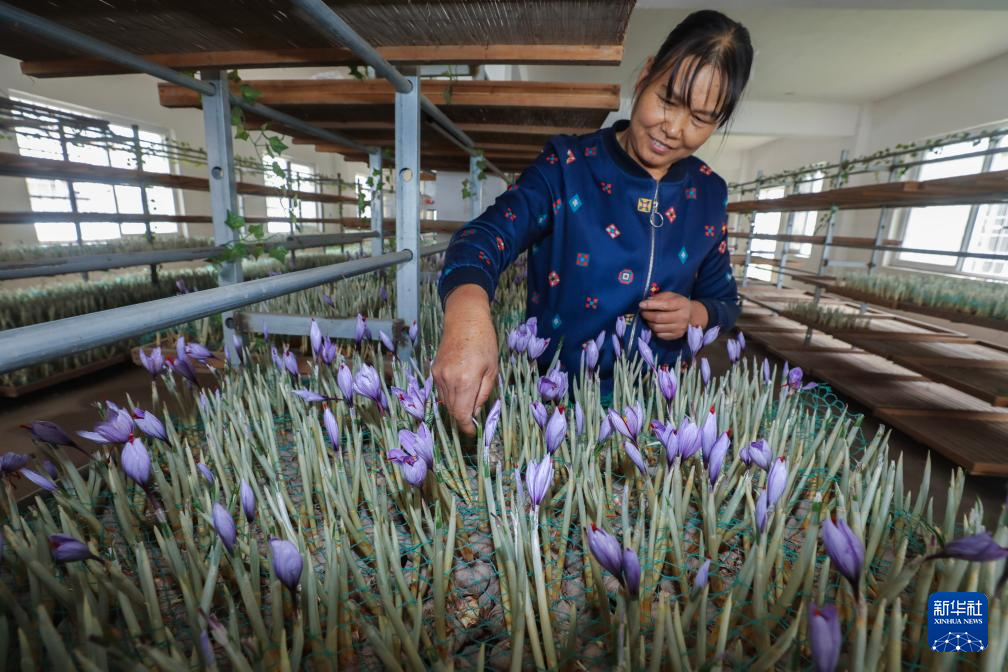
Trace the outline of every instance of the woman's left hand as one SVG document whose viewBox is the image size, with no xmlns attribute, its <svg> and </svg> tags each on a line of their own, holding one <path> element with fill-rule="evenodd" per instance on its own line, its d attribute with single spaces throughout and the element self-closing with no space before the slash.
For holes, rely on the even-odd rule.
<svg viewBox="0 0 1008 672">
<path fill-rule="evenodd" d="M 664 340 L 675 340 L 682 337 L 690 324 L 706 328 L 708 319 L 706 308 L 701 303 L 692 301 L 686 297 L 676 293 L 667 291 L 656 294 L 640 303 L 641 317 L 646 321 L 654 336 Z"/>
</svg>

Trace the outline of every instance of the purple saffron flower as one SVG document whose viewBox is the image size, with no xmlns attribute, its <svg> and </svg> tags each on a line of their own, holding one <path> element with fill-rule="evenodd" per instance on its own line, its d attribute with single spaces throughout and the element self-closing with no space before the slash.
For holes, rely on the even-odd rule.
<svg viewBox="0 0 1008 672">
<path fill-rule="evenodd" d="M 414 320 L 408 330 L 408 336 L 412 344 L 415 345 L 417 341 L 418 335 L 418 325 L 416 320 Z"/>
<path fill-rule="evenodd" d="M 856 590 L 858 586 L 865 556 L 865 548 L 863 543 L 848 526 L 843 519 L 825 519 L 822 524 L 822 540 L 827 553 L 836 568 L 851 584 Z"/>
<path fill-rule="evenodd" d="M 379 339 L 381 343 L 388 352 L 395 354 L 396 350 L 391 338 L 383 331 L 379 331 Z"/>
<path fill-rule="evenodd" d="M 117 444 L 129 441 L 134 429 L 134 422 L 129 413 L 117 407 L 110 414 L 108 419 L 98 424 L 93 431 L 79 431 L 77 435 L 99 444 Z"/>
<path fill-rule="evenodd" d="M 928 559 L 949 558 L 976 562 L 995 561 L 1008 557 L 1008 549 L 997 544 L 991 535 L 987 531 L 951 540 L 938 552 L 929 556 Z"/>
<path fill-rule="evenodd" d="M 23 468 L 29 461 L 29 456 L 19 454 L 12 452 L 6 452 L 0 459 L 0 471 L 4 474 L 12 474 Z"/>
<path fill-rule="evenodd" d="M 546 375 L 540 378 L 538 385 L 538 391 L 544 401 L 562 401 L 567 394 L 568 384 L 568 379 L 567 374 L 560 369 L 558 364 L 548 371 Z"/>
<path fill-rule="evenodd" d="M 716 441 L 710 452 L 708 459 L 708 470 L 711 486 L 715 484 L 721 471 L 723 465 L 730 445 L 730 441 L 728 433 L 724 431 Z"/>
<path fill-rule="evenodd" d="M 638 337 L 638 351 L 644 361 L 650 369 L 655 369 L 655 361 L 653 352 L 647 342 L 642 337 Z"/>
<path fill-rule="evenodd" d="M 324 303 L 325 303 L 330 307 L 335 309 L 336 307 L 334 302 L 330 295 L 324 292 L 321 292 L 321 296 Z"/>
<path fill-rule="evenodd" d="M 545 351 L 549 344 L 550 340 L 549 338 L 530 337 L 526 350 L 528 357 L 533 360 L 538 359 Z"/>
<path fill-rule="evenodd" d="M 612 434 L 612 426 L 607 415 L 603 415 L 600 425 L 597 441 L 598 445 L 602 443 Z"/>
<path fill-rule="evenodd" d="M 59 475 L 56 466 L 49 460 L 44 460 L 43 465 L 43 469 L 49 476 L 53 480 L 57 479 Z"/>
<path fill-rule="evenodd" d="M 488 454 L 489 449 L 494 437 L 500 420 L 502 400 L 498 398 L 492 406 L 484 424 L 483 433 L 484 448 L 485 454 Z"/>
<path fill-rule="evenodd" d="M 741 353 L 741 347 L 736 340 L 730 339 L 726 341 L 726 346 L 730 363 L 734 364 L 739 360 Z"/>
<path fill-rule="evenodd" d="M 20 474 L 40 488 L 49 492 L 54 492 L 57 488 L 56 484 L 44 475 L 27 468 L 22 468 L 19 472 Z"/>
<path fill-rule="evenodd" d="M 768 359 L 764 358 L 762 365 L 761 371 L 763 379 L 766 384 L 770 384 L 772 382 L 772 378 L 771 371 Z"/>
<path fill-rule="evenodd" d="M 552 482 L 554 473 L 551 456 L 547 454 L 540 462 L 529 461 L 526 467 L 525 485 L 533 511 L 538 510 Z"/>
<path fill-rule="evenodd" d="M 585 420 L 583 410 L 579 402 L 575 401 L 575 423 L 574 432 L 575 438 L 584 433 L 584 426 Z"/>
<path fill-rule="evenodd" d="M 720 329 L 720 325 L 715 325 L 709 329 L 704 332 L 703 336 L 702 345 L 706 346 L 710 344 L 716 340 L 719 334 Z"/>
<path fill-rule="evenodd" d="M 284 370 L 292 376 L 296 378 L 299 377 L 299 369 L 297 359 L 293 352 L 290 351 L 285 348 L 283 355 Z"/>
<path fill-rule="evenodd" d="M 710 383 L 711 373 L 710 366 L 707 358 L 703 357 L 700 360 L 700 366 L 701 376 L 704 387 L 705 387 Z"/>
<path fill-rule="evenodd" d="M 187 286 L 183 278 L 178 278 L 175 283 L 176 289 L 179 294 L 188 294 L 191 290 Z"/>
<path fill-rule="evenodd" d="M 236 541 L 237 533 L 235 523 L 230 513 L 219 502 L 215 502 L 212 509 L 212 519 L 214 527 L 221 540 L 228 551 L 232 551 Z"/>
<path fill-rule="evenodd" d="M 649 344 L 651 340 L 652 334 L 651 330 L 645 327 L 646 328 L 642 328 L 640 339 L 643 340 L 644 343 Z"/>
<path fill-rule="evenodd" d="M 379 292 L 379 297 L 380 301 L 384 303 L 388 301 L 389 297 L 388 293 L 385 287 L 381 285 Z"/>
<path fill-rule="evenodd" d="M 547 422 L 545 429 L 545 438 L 547 450 L 550 455 L 556 452 L 566 436 L 567 428 L 567 422 L 564 413 L 564 408 L 560 405 L 554 412 Z"/>
<path fill-rule="evenodd" d="M 702 428 L 701 434 L 703 457 L 706 462 L 709 458 L 709 454 L 718 436 L 718 425 L 717 416 L 714 405 L 711 405 L 707 418 Z"/>
<path fill-rule="evenodd" d="M 414 381 L 407 391 L 397 387 L 391 387 L 390 390 L 393 396 L 398 399 L 402 408 L 411 416 L 418 421 L 423 421 L 426 416 L 426 401 Z"/>
<path fill-rule="evenodd" d="M 241 336 L 236 333 L 232 333 L 232 342 L 239 364 L 244 363 L 244 345 Z M 227 350 L 228 349 L 224 349 L 225 358 L 228 358 Z"/>
<path fill-rule="evenodd" d="M 593 555 L 602 567 L 619 579 L 622 575 L 623 556 L 620 544 L 616 538 L 594 524 L 585 529 L 589 547 Z"/>
<path fill-rule="evenodd" d="M 692 324 L 687 327 L 687 341 L 691 354 L 691 358 L 695 358 L 697 354 L 703 345 L 703 329 Z"/>
<path fill-rule="evenodd" d="M 160 347 L 154 347 L 149 356 L 145 353 L 142 346 L 139 351 L 139 357 L 142 365 L 150 374 L 153 378 L 159 375 L 165 370 L 165 360 L 162 354 Z"/>
<path fill-rule="evenodd" d="M 770 468 L 773 457 L 769 443 L 764 439 L 759 439 L 742 448 L 739 453 L 740 458 L 746 465 L 755 464 L 766 471 Z"/>
<path fill-rule="evenodd" d="M 280 356 L 276 347 L 272 345 L 271 349 L 271 353 L 272 361 L 275 367 L 281 371 L 285 370 L 283 360 Z"/>
<path fill-rule="evenodd" d="M 547 409 L 542 402 L 538 400 L 534 400 L 530 406 L 532 415 L 535 422 L 539 425 L 540 429 L 545 429 L 549 417 Z"/>
<path fill-rule="evenodd" d="M 755 513 L 758 530 L 762 532 L 764 531 L 766 524 L 769 506 L 768 501 L 768 494 L 765 487 L 761 492 L 757 500 Z"/>
<path fill-rule="evenodd" d="M 371 399 L 381 407 L 383 399 L 381 383 L 378 373 L 375 368 L 367 364 L 362 364 L 354 379 L 353 388 L 358 395 Z"/>
<path fill-rule="evenodd" d="M 584 345 L 582 355 L 583 364 L 586 370 L 590 371 L 594 371 L 598 365 L 599 355 L 599 348 L 594 340 L 589 340 Z"/>
<path fill-rule="evenodd" d="M 423 459 L 429 469 L 434 467 L 434 438 L 425 423 L 421 423 L 415 433 L 406 429 L 400 429 L 398 436 L 400 444 L 403 450 L 410 454 L 415 455 Z"/>
<path fill-rule="evenodd" d="M 768 506 L 773 507 L 783 494 L 786 488 L 788 479 L 788 468 L 785 456 L 779 456 L 773 463 L 768 473 L 767 484 L 768 502 Z"/>
<path fill-rule="evenodd" d="M 398 464 L 404 479 L 410 484 L 418 488 L 422 486 L 427 474 L 427 462 L 422 458 L 398 449 L 394 449 L 388 452 L 388 459 Z"/>
<path fill-rule="evenodd" d="M 527 351 L 530 339 L 535 336 L 524 322 L 516 328 L 509 332 L 508 337 L 508 344 L 512 351 L 516 353 L 523 353 Z"/>
<path fill-rule="evenodd" d="M 700 428 L 688 417 L 684 417 L 676 431 L 680 460 L 685 461 L 702 449 L 702 440 Z"/>
<path fill-rule="evenodd" d="M 677 378 L 675 373 L 669 370 L 668 366 L 663 366 L 657 369 L 657 374 L 656 379 L 659 390 L 667 402 L 671 403 L 676 394 L 677 388 Z"/>
<path fill-rule="evenodd" d="M 323 362 L 327 365 L 331 365 L 335 359 L 338 353 L 338 348 L 336 344 L 332 339 L 327 337 L 323 342 L 321 355 Z"/>
<path fill-rule="evenodd" d="M 207 348 L 203 345 L 198 343 L 188 343 L 185 347 L 185 351 L 187 358 L 191 358 L 205 364 L 207 360 L 214 358 L 214 354 Z"/>
<path fill-rule="evenodd" d="M 671 423 L 663 424 L 656 420 L 652 420 L 651 425 L 652 430 L 665 449 L 667 462 L 671 468 L 679 454 L 678 439 L 674 427 Z"/>
<path fill-rule="evenodd" d="M 310 326 L 309 337 L 313 355 L 317 358 L 320 356 L 323 344 L 323 336 L 316 320 L 312 317 Z"/>
<path fill-rule="evenodd" d="M 353 375 L 349 366 L 345 363 L 341 363 L 337 373 L 337 383 L 342 395 L 344 401 L 351 406 L 353 405 Z"/>
<path fill-rule="evenodd" d="M 338 425 L 335 416 L 329 408 L 325 405 L 323 412 L 323 424 L 326 430 L 329 439 L 334 449 L 339 450 L 340 444 L 340 437 Z"/>
<path fill-rule="evenodd" d="M 85 543 L 68 535 L 60 534 L 54 534 L 49 536 L 50 551 L 53 560 L 60 564 L 91 559 L 99 559 L 93 554 Z"/>
<path fill-rule="evenodd" d="M 177 360 L 182 361 L 187 361 L 186 343 L 185 339 L 183 335 L 179 335 L 176 341 L 176 356 Z"/>
<path fill-rule="evenodd" d="M 328 401 L 335 398 L 325 396 L 305 388 L 294 390 L 294 394 L 306 402 L 311 403 Z"/>
<path fill-rule="evenodd" d="M 270 542 L 272 553 L 272 565 L 274 572 L 283 585 L 292 593 L 296 593 L 303 566 L 303 557 L 295 544 L 289 541 L 272 538 Z"/>
<path fill-rule="evenodd" d="M 613 346 L 615 358 L 620 358 L 622 354 L 622 347 L 619 339 L 617 335 L 613 334 L 611 337 L 611 341 Z"/>
<path fill-rule="evenodd" d="M 628 548 L 623 550 L 622 559 L 622 577 L 624 586 L 631 597 L 638 597 L 641 575 L 641 569 L 639 559 L 635 551 Z"/>
<path fill-rule="evenodd" d="M 704 588 L 708 583 L 711 560 L 707 559 L 700 567 L 695 575 L 694 586 L 697 588 Z"/>
<path fill-rule="evenodd" d="M 206 465 L 202 463 L 197 463 L 196 466 L 200 473 L 208 483 L 208 484 L 213 485 L 215 481 L 215 477 L 211 469 Z"/>
<path fill-rule="evenodd" d="M 370 330 L 367 325 L 366 318 L 362 316 L 359 312 L 356 319 L 355 334 L 355 340 L 358 346 L 360 346 L 362 340 L 371 338 Z"/>
<path fill-rule="evenodd" d="M 253 490 L 244 478 L 241 482 L 239 490 L 239 496 L 242 510 L 248 522 L 251 523 L 254 519 L 256 511 L 256 498 Z"/>
<path fill-rule="evenodd" d="M 643 425 L 643 410 L 639 401 L 629 406 L 625 407 L 622 415 L 618 413 L 615 409 L 609 409 L 608 416 L 612 429 L 634 442 L 636 442 Z"/>
<path fill-rule="evenodd" d="M 624 337 L 626 329 L 626 320 L 624 314 L 617 317 L 615 324 L 615 334 L 618 339 L 622 340 Z"/>
<path fill-rule="evenodd" d="M 786 386 L 795 391 L 802 391 L 812 389 L 818 386 L 816 382 L 803 383 L 803 379 L 804 373 L 800 367 L 795 367 L 788 372 L 786 377 L 787 381 Z"/>
<path fill-rule="evenodd" d="M 57 446 L 80 447 L 66 433 L 59 425 L 50 421 L 42 420 L 38 420 L 26 425 L 21 425 L 21 427 L 29 431 L 34 439 L 44 443 L 48 443 Z"/>
<path fill-rule="evenodd" d="M 643 457 L 638 447 L 632 442 L 628 441 L 624 441 L 624 450 L 631 461 L 645 478 L 648 474 L 647 467 Z"/>
<path fill-rule="evenodd" d="M 120 455 L 121 466 L 126 475 L 142 487 L 146 487 L 150 479 L 151 471 L 151 459 L 145 447 L 139 438 L 130 437 L 129 441 L 124 446 Z"/>
<path fill-rule="evenodd" d="M 216 664 L 216 657 L 210 640 L 208 631 L 204 629 L 200 633 L 198 643 L 200 657 L 204 665 L 208 668 L 213 668 Z"/>
<path fill-rule="evenodd" d="M 186 359 L 178 359 L 174 360 L 168 359 L 167 364 L 170 370 L 187 381 L 192 386 L 197 386 L 198 384 L 195 370 L 190 362 Z"/>
<path fill-rule="evenodd" d="M 813 661 L 816 672 L 832 672 L 836 669 L 839 659 L 842 643 L 842 636 L 840 623 L 835 605 L 825 605 L 820 608 L 815 603 L 811 603 L 809 613 L 809 625 L 808 629 Z"/>
<path fill-rule="evenodd" d="M 147 436 L 166 442 L 168 441 L 166 430 L 162 422 L 153 413 L 137 408 L 133 408 L 133 417 L 135 425 Z"/>
<path fill-rule="evenodd" d="M 736 337 L 736 340 L 739 346 L 740 352 L 745 350 L 746 346 L 746 340 L 742 331 L 738 330 Z"/>
</svg>

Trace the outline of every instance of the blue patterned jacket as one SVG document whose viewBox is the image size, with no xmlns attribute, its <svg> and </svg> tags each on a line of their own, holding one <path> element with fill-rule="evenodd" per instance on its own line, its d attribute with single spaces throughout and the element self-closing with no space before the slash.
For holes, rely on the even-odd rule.
<svg viewBox="0 0 1008 672">
<path fill-rule="evenodd" d="M 709 313 L 709 325 L 729 329 L 739 315 L 738 294 L 727 251 L 726 182 L 701 161 L 692 156 L 675 163 L 659 183 L 621 148 L 614 134 L 628 126 L 626 120 L 582 136 L 556 135 L 548 141 L 541 155 L 492 206 L 453 235 L 438 286 L 442 303 L 449 292 L 460 284 L 477 283 L 493 298 L 501 272 L 523 252 L 529 249 L 526 315 L 538 317 L 538 336 L 552 339 L 539 361 L 541 366 L 551 361 L 557 347 L 562 347 L 559 360 L 572 374 L 579 372 L 582 346 L 604 330 L 612 335 L 619 314 L 630 320 L 624 336 L 624 349 L 635 352 L 639 334 L 646 325 L 639 317 L 638 303 L 651 294 L 670 290 L 702 303 Z M 670 342 L 653 337 L 649 343 L 659 364 L 672 364 L 686 348 L 685 337 Z M 611 378 L 615 350 L 608 335 L 599 360 L 602 378 Z"/>
</svg>

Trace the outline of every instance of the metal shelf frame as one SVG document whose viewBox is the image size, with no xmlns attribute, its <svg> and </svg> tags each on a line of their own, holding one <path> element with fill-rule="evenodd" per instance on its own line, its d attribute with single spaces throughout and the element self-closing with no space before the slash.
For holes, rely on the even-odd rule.
<svg viewBox="0 0 1008 672">
<path fill-rule="evenodd" d="M 419 317 L 420 254 L 433 254 L 446 248 L 446 243 L 420 249 L 420 120 L 422 111 L 461 144 L 472 157 L 480 156 L 473 141 L 427 99 L 420 95 L 418 76 L 403 74 L 384 59 L 327 5 L 319 0 L 291 0 L 313 18 L 319 31 L 349 48 L 395 86 L 396 147 L 395 160 L 396 251 L 342 263 L 243 282 L 240 263 L 222 264 L 218 288 L 6 331 L 0 334 L 0 372 L 5 372 L 155 330 L 162 329 L 214 314 L 222 314 L 225 347 L 229 356 L 236 356 L 233 334 L 237 325 L 233 311 L 249 304 L 317 286 L 324 283 L 389 267 L 397 266 L 396 319 L 406 325 Z M 267 106 L 231 94 L 225 71 L 209 69 L 200 71 L 200 79 L 189 76 L 0 1 L 0 18 L 54 44 L 199 92 L 202 102 L 215 242 L 221 247 L 235 240 L 239 233 L 226 227 L 228 213 L 238 212 L 230 113 L 232 105 L 307 136 L 353 148 L 370 156 L 372 168 L 382 166 L 379 148 L 366 146 L 336 132 L 318 127 Z M 372 236 L 382 236 L 381 207 L 372 210 Z M 402 356 L 411 357 L 409 340 L 394 332 Z M 267 315 L 259 318 L 261 326 L 275 333 L 273 322 L 279 327 L 282 318 L 272 319 Z M 482 166 L 497 172 L 496 166 L 483 160 Z M 471 186 L 479 192 L 479 180 Z"/>
</svg>

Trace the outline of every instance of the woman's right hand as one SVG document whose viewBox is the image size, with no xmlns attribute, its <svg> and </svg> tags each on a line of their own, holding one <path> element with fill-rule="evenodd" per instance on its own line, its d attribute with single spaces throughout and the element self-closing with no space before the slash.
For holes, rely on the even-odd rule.
<svg viewBox="0 0 1008 672">
<path fill-rule="evenodd" d="M 463 434 L 473 436 L 476 430 L 473 420 L 476 410 L 486 402 L 496 382 L 498 367 L 498 343 L 491 315 L 488 295 L 480 285 L 468 284 L 456 287 L 445 300 L 443 333 L 431 371 L 440 396 Z"/>
</svg>

